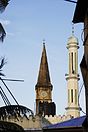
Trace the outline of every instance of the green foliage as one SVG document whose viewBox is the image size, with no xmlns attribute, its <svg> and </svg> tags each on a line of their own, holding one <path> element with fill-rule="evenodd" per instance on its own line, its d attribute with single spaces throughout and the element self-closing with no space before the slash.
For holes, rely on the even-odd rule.
<svg viewBox="0 0 88 132">
<path fill-rule="evenodd" d="M 0 69 L 0 76 L 6 76 L 2 73 L 2 69 L 3 67 L 6 63 L 4 56 L 2 59 L 1 57 Z"/>
<path fill-rule="evenodd" d="M 2 41 L 3 42 L 6 35 L 6 33 L 1 23 L 0 24 L 0 41 Z"/>
<path fill-rule="evenodd" d="M 4 11 L 8 4 L 9 0 L 0 0 L 0 12 L 2 13 Z M 0 24 L 0 41 L 2 41 L 3 43 L 4 38 L 6 35 L 6 33 L 1 23 Z"/>
<path fill-rule="evenodd" d="M 8 4 L 8 1 L 10 0 L 0 0 L 0 12 L 2 13 L 5 9 Z"/>
</svg>

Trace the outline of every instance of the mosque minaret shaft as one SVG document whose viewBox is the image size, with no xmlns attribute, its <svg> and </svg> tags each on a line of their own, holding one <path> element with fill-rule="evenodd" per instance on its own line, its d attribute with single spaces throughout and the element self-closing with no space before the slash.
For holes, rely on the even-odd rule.
<svg viewBox="0 0 88 132">
<path fill-rule="evenodd" d="M 79 98 L 78 100 L 78 82 L 79 78 L 78 71 L 78 50 L 79 46 L 78 45 L 78 41 L 77 39 L 73 34 L 68 40 L 67 46 L 69 59 L 69 69 L 68 74 L 66 74 L 67 85 L 68 95 L 68 105 L 66 109 L 67 115 L 70 115 L 74 118 L 81 116 L 80 115 Z"/>
</svg>

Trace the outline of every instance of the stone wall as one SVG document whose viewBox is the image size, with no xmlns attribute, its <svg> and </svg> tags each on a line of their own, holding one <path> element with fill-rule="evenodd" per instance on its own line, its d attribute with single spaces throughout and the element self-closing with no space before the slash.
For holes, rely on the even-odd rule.
<svg viewBox="0 0 88 132">
<path fill-rule="evenodd" d="M 45 118 L 52 124 L 58 123 L 71 119 L 73 117 L 70 115 L 62 115 L 64 116 L 59 115 L 55 115 L 54 118 L 51 114 L 50 116 L 46 115 Z"/>
</svg>

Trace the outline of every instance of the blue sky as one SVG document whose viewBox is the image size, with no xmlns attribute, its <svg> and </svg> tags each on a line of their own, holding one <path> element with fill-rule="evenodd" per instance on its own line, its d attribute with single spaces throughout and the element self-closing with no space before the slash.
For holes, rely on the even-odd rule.
<svg viewBox="0 0 88 132">
<path fill-rule="evenodd" d="M 6 30 L 7 34 L 3 44 L 1 42 L 0 47 L 0 56 L 5 56 L 7 63 L 3 69 L 4 74 L 5 72 L 6 78 L 19 79 L 23 79 L 25 83 L 19 82 L 6 82 L 6 83 L 19 103 L 20 104 L 28 107 L 34 111 L 35 111 L 35 86 L 37 82 L 38 73 L 39 69 L 40 61 L 41 56 L 43 39 L 45 39 L 49 68 L 51 79 L 51 81 L 53 85 L 53 101 L 56 103 L 57 113 L 62 115 L 65 114 L 65 107 L 67 107 L 67 88 L 66 84 L 67 84 L 65 77 L 65 74 L 68 73 L 68 52 L 66 48 L 67 41 L 70 36 L 71 36 L 72 28 L 72 20 L 75 9 L 75 4 L 73 3 L 66 2 L 63 0 L 25 0 L 15 0 L 11 0 L 5 11 L 1 14 L 0 15 L 0 20 L 3 24 Z M 80 45 L 79 54 L 79 65 L 83 55 L 83 47 L 81 37 L 81 33 L 83 28 L 83 24 L 76 24 L 74 27 L 75 35 L 79 40 L 79 47 Z M 84 86 L 83 88 L 80 97 L 80 104 L 84 111 L 85 111 L 85 103 Z M 80 79 L 79 83 L 79 87 L 80 89 L 83 83 L 80 71 L 80 66 L 79 69 Z M 14 102 L 10 97 L 8 93 L 5 88 L 5 87 L 2 86 L 12 104 L 14 104 Z M 4 105 L 2 100 L 1 99 L 0 106 Z"/>
</svg>

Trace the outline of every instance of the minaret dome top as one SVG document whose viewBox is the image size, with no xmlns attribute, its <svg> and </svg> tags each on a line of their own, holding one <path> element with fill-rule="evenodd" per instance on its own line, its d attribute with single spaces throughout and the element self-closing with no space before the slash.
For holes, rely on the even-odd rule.
<svg viewBox="0 0 88 132">
<path fill-rule="evenodd" d="M 71 47 L 76 46 L 79 48 L 78 44 L 78 40 L 73 34 L 72 36 L 68 38 L 67 47 L 67 48 Z"/>
</svg>

